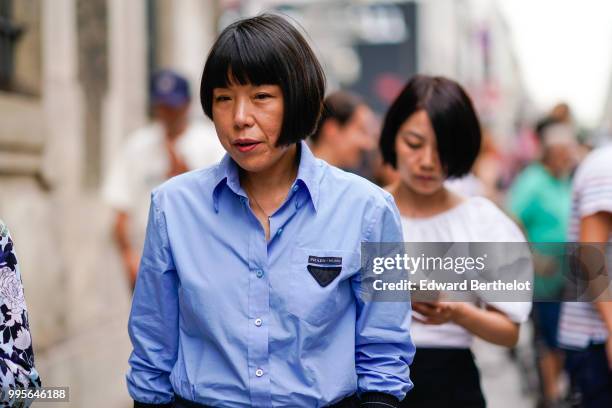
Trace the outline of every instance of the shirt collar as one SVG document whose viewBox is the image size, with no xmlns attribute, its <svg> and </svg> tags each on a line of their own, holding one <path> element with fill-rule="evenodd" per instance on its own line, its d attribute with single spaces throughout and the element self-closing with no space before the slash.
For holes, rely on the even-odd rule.
<svg viewBox="0 0 612 408">
<path fill-rule="evenodd" d="M 312 153 L 306 142 L 301 141 L 299 146 L 300 148 L 300 160 L 297 177 L 293 185 L 299 185 L 300 181 L 305 186 L 315 210 L 316 212 L 318 209 L 319 196 L 320 188 L 320 184 L 323 174 L 323 162 L 315 157 Z"/>
<path fill-rule="evenodd" d="M 318 207 L 320 181 L 323 173 L 323 169 L 322 162 L 314 157 L 306 142 L 300 141 L 298 147 L 300 158 L 297 176 L 293 186 L 303 185 L 308 193 L 314 208 L 316 212 Z M 215 178 L 213 192 L 213 203 L 215 212 L 218 212 L 218 201 L 222 186 L 225 185 L 237 195 L 246 198 L 246 194 L 240 185 L 238 166 L 227 152 L 215 170 Z"/>
</svg>

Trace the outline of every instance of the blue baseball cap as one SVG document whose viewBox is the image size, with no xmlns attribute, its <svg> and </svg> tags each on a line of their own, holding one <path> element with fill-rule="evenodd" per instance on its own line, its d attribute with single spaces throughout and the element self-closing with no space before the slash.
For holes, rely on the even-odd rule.
<svg viewBox="0 0 612 408">
<path fill-rule="evenodd" d="M 150 94 L 152 104 L 160 104 L 173 107 L 179 107 L 190 101 L 191 98 L 189 84 L 186 78 L 171 70 L 159 70 L 152 75 Z"/>
</svg>

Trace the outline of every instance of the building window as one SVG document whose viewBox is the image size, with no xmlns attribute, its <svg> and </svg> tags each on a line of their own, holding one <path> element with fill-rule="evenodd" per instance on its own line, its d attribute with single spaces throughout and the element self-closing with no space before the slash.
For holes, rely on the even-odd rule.
<svg viewBox="0 0 612 408">
<path fill-rule="evenodd" d="M 17 43 L 21 37 L 24 31 L 23 25 L 16 24 L 12 18 L 13 4 L 13 0 L 0 0 L 0 90 L 9 91 L 13 90 L 14 84 L 15 53 Z"/>
</svg>

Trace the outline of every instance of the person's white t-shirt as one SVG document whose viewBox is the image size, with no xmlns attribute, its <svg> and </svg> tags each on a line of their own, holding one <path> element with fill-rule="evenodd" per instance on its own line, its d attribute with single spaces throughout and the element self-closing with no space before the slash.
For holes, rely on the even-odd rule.
<svg viewBox="0 0 612 408">
<path fill-rule="evenodd" d="M 580 223 L 582 218 L 601 212 L 607 212 L 612 213 L 612 146 L 606 146 L 595 150 L 587 156 L 577 170 L 573 182 L 572 205 L 568 237 L 570 242 L 579 242 Z M 560 320 L 558 340 L 561 345 L 568 348 L 579 349 L 585 348 L 591 343 L 604 343 L 608 336 L 608 331 L 599 313 L 593 303 L 579 302 L 565 302 L 562 306 Z M 612 265 L 612 256 L 608 255 L 608 265 Z M 612 243 L 612 233 L 608 242 Z M 609 276 L 612 271 L 608 271 Z"/>
<path fill-rule="evenodd" d="M 415 218 L 401 217 L 404 238 L 406 242 L 525 242 L 525 237 L 515 223 L 488 199 L 480 197 L 473 197 L 467 199 L 456 207 L 435 216 L 424 218 Z M 473 340 L 473 335 L 461 326 L 453 323 L 447 323 L 440 325 L 425 325 L 413 319 L 411 327 L 411 335 L 416 347 L 441 348 L 469 348 Z M 531 302 L 489 302 L 490 305 L 503 312 L 513 321 L 521 324 L 527 320 L 531 309 Z"/>
<path fill-rule="evenodd" d="M 165 145 L 165 136 L 162 126 L 156 122 L 145 127 L 138 129 L 129 136 L 120 150 L 112 160 L 102 191 L 105 201 L 114 209 L 127 212 L 131 216 L 130 239 L 136 250 L 140 252 L 144 242 L 151 191 L 166 180 L 170 165 L 170 161 Z M 218 139 L 213 126 L 205 123 L 191 123 L 176 142 L 176 149 L 190 170 L 210 166 L 220 161 L 225 152 Z"/>
</svg>

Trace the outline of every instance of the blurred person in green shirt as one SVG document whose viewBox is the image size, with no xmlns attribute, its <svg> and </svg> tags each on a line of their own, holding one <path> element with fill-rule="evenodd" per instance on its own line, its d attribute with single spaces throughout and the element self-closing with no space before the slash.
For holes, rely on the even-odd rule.
<svg viewBox="0 0 612 408">
<path fill-rule="evenodd" d="M 538 125 L 537 133 L 541 144 L 541 158 L 527 167 L 518 175 L 509 192 L 509 210 L 522 225 L 530 243 L 562 243 L 566 241 L 571 199 L 571 184 L 570 175 L 575 165 L 576 142 L 575 133 L 572 127 L 555 119 L 546 119 Z M 547 251 L 555 251 L 555 245 L 536 245 L 535 248 L 544 252 L 535 258 L 533 318 L 538 365 L 542 383 L 543 400 L 541 406 L 553 407 L 561 397 L 558 382 L 563 366 L 563 355 L 557 345 L 557 337 L 560 308 L 560 299 L 564 284 L 564 272 L 551 256 L 546 256 Z"/>
</svg>

